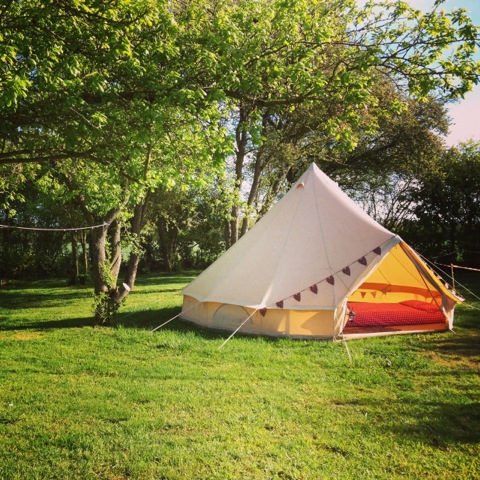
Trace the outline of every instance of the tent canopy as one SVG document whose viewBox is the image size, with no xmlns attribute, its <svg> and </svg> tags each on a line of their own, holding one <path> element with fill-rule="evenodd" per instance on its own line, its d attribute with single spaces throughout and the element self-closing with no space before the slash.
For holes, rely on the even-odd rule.
<svg viewBox="0 0 480 480">
<path fill-rule="evenodd" d="M 419 299 L 429 302 L 435 301 L 443 308 L 447 327 L 453 320 L 453 308 L 457 299 L 437 278 L 411 249 L 400 238 L 377 223 L 346 195 L 313 163 L 288 192 L 254 227 L 196 279 L 183 290 L 184 302 L 182 317 L 205 326 L 230 330 L 254 312 L 243 331 L 277 336 L 282 335 L 306 337 L 333 337 L 342 332 L 346 322 L 346 307 L 349 300 L 365 301 L 368 292 L 368 300 L 378 304 L 407 299 Z"/>
</svg>

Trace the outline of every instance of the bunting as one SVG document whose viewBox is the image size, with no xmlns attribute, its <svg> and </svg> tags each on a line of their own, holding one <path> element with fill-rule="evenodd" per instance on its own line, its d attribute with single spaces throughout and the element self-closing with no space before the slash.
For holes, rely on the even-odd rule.
<svg viewBox="0 0 480 480">
<path fill-rule="evenodd" d="M 335 277 L 341 272 L 339 271 L 310 286 L 304 290 L 296 293 L 291 296 L 276 302 L 275 304 L 278 308 L 283 309 L 284 307 L 284 301 L 288 299 L 293 297 L 297 302 L 301 302 L 301 296 L 302 292 L 309 290 L 314 294 L 318 294 L 318 285 L 324 281 L 333 286 L 335 285 Z M 368 262 L 366 256 L 363 256 L 353 263 L 358 263 L 363 266 L 367 266 Z M 340 270 L 344 275 L 349 276 L 351 275 L 351 270 L 350 266 L 354 264 L 349 265 L 344 267 Z M 377 255 L 382 255 L 382 250 L 381 246 L 380 246 L 373 249 L 370 253 L 373 253 Z M 259 310 L 262 316 L 265 316 L 267 311 L 266 307 Z M 362 298 L 364 298 L 367 292 L 361 292 Z M 377 294 L 371 293 L 375 296 Z"/>
<path fill-rule="evenodd" d="M 359 259 L 358 258 L 358 263 L 359 263 L 364 266 L 367 266 L 367 261 L 365 256 L 364 256 Z"/>
</svg>

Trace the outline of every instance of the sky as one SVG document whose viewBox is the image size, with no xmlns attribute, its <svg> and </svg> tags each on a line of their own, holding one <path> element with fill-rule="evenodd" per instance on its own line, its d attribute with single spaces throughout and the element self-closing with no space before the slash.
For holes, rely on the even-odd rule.
<svg viewBox="0 0 480 480">
<path fill-rule="evenodd" d="M 449 106 L 449 115 L 452 119 L 452 123 L 450 127 L 450 133 L 446 139 L 447 145 L 455 145 L 462 141 L 473 139 L 480 142 L 480 85 L 476 85 L 472 91 L 466 94 L 464 99 L 456 103 Z M 475 25 L 480 26 L 480 0 L 446 0 L 442 8 L 448 11 L 454 8 L 465 8 L 472 19 Z M 432 6 L 435 0 L 407 0 L 412 6 L 421 10 L 428 11 Z M 477 60 L 480 61 L 480 52 L 477 52 Z"/>
<path fill-rule="evenodd" d="M 456 103 L 449 106 L 449 115 L 452 121 L 450 128 L 450 132 L 446 139 L 447 145 L 451 146 L 456 145 L 460 142 L 472 139 L 476 141 L 480 141 L 480 85 L 476 85 L 472 91 L 466 94 L 464 99 Z M 475 25 L 480 26 L 480 0 L 446 0 L 442 7 L 444 10 L 449 11 L 455 8 L 465 8 L 472 19 Z M 432 8 L 435 0 L 406 0 L 411 6 L 423 11 L 427 11 Z M 480 61 L 480 52 L 477 52 L 477 61 Z"/>
</svg>

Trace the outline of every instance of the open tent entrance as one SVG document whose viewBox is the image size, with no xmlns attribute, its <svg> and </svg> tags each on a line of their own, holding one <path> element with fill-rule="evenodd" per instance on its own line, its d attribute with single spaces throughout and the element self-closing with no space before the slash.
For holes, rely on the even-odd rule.
<svg viewBox="0 0 480 480">
<path fill-rule="evenodd" d="M 419 331 L 448 330 L 453 319 L 453 308 L 455 304 L 450 293 L 437 277 L 433 273 L 403 241 L 392 248 L 389 253 L 380 264 L 358 288 L 347 299 L 347 318 L 343 331 L 344 335 L 351 338 L 369 335 L 395 333 L 408 333 Z"/>
</svg>

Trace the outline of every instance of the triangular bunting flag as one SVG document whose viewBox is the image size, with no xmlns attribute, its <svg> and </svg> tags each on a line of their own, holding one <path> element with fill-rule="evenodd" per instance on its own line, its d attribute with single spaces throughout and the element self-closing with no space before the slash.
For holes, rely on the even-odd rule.
<svg viewBox="0 0 480 480">
<path fill-rule="evenodd" d="M 266 315 L 267 309 L 265 308 L 261 308 L 263 309 L 259 309 L 260 314 L 264 317 Z"/>
<path fill-rule="evenodd" d="M 361 292 L 362 299 L 363 298 L 365 298 L 366 294 L 366 292 Z"/>
<path fill-rule="evenodd" d="M 343 267 L 342 272 L 345 274 L 349 276 L 350 276 L 351 273 L 350 268 L 349 266 L 348 266 L 344 268 Z"/>
<path fill-rule="evenodd" d="M 311 291 L 315 294 L 319 293 L 318 292 L 318 287 L 315 283 L 314 285 L 310 286 L 310 291 Z"/>
<path fill-rule="evenodd" d="M 282 301 L 278 301 L 280 302 L 276 302 L 277 307 L 282 308 L 283 308 L 284 304 L 284 302 Z"/>
<path fill-rule="evenodd" d="M 358 259 L 358 263 L 359 263 L 365 266 L 367 265 L 367 261 L 365 257 L 360 257 L 362 258 Z"/>
<path fill-rule="evenodd" d="M 373 252 L 378 255 L 381 255 L 382 252 L 381 247 L 378 247 L 374 249 Z"/>
<path fill-rule="evenodd" d="M 377 292 L 371 292 L 373 297 L 376 298 L 376 296 Z"/>
<path fill-rule="evenodd" d="M 334 285 L 335 281 L 333 276 L 329 276 L 331 277 L 326 278 L 327 283 L 331 284 L 329 285 Z"/>
<path fill-rule="evenodd" d="M 298 301 L 302 300 L 301 299 L 301 293 L 297 293 L 293 295 L 294 299 Z"/>
</svg>

